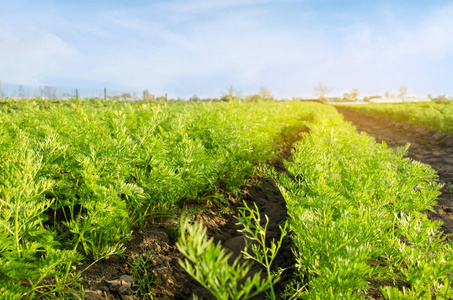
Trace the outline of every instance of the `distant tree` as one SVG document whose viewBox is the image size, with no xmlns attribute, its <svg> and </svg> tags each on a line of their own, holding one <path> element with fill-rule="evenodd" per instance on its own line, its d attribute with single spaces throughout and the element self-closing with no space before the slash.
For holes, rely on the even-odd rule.
<svg viewBox="0 0 453 300">
<path fill-rule="evenodd" d="M 351 89 L 353 90 L 349 93 L 344 93 L 343 98 L 344 101 L 357 101 L 360 93 L 358 89 Z"/>
<path fill-rule="evenodd" d="M 272 92 L 268 89 L 264 87 L 261 87 L 259 91 L 259 95 L 265 100 L 273 100 L 273 96 Z"/>
<path fill-rule="evenodd" d="M 385 98 L 389 98 L 390 96 L 388 91 L 386 91 L 384 96 Z"/>
<path fill-rule="evenodd" d="M 126 100 L 133 97 L 132 96 L 130 93 L 124 93 L 120 96 L 125 100 Z"/>
<path fill-rule="evenodd" d="M 240 100 L 240 92 L 238 92 L 231 84 L 227 92 L 223 94 L 221 100 L 223 101 L 227 101 Z"/>
<path fill-rule="evenodd" d="M 369 100 L 378 99 L 382 99 L 382 96 L 378 95 L 374 95 L 369 97 L 368 96 Z"/>
<path fill-rule="evenodd" d="M 449 99 L 445 96 L 447 95 L 439 95 L 432 100 L 437 101 L 445 101 Z"/>
<path fill-rule="evenodd" d="M 360 93 L 358 89 L 354 88 L 350 94 L 353 101 L 357 101 L 358 99 L 358 95 L 359 97 Z"/>
<path fill-rule="evenodd" d="M 333 92 L 333 88 L 331 88 L 322 83 L 319 83 L 315 86 L 314 87 L 315 93 L 319 98 L 322 102 L 326 101 L 326 94 L 331 92 L 332 90 Z"/>
<path fill-rule="evenodd" d="M 345 92 L 343 95 L 343 101 L 350 101 L 351 95 L 349 93 Z"/>
<path fill-rule="evenodd" d="M 430 100 L 434 100 L 432 99 L 434 98 L 432 94 L 428 94 L 427 96 Z"/>
<path fill-rule="evenodd" d="M 401 86 L 398 91 L 399 93 L 398 95 L 402 100 L 404 103 L 404 98 L 408 93 L 408 87 L 404 86 Z"/>
<path fill-rule="evenodd" d="M 144 100 L 155 100 L 155 96 L 154 95 L 149 93 L 148 89 L 144 90 Z"/>
<path fill-rule="evenodd" d="M 259 102 L 264 100 L 263 96 L 260 94 L 257 94 L 250 96 L 245 99 L 249 102 Z"/>
<path fill-rule="evenodd" d="M 238 90 L 237 92 L 236 90 L 231 84 L 228 89 L 227 95 L 231 96 L 232 97 L 238 96 L 239 94 Z"/>
<path fill-rule="evenodd" d="M 197 102 L 201 101 L 199 97 L 195 94 L 196 95 L 194 95 L 190 98 L 189 99 L 190 102 Z"/>
</svg>

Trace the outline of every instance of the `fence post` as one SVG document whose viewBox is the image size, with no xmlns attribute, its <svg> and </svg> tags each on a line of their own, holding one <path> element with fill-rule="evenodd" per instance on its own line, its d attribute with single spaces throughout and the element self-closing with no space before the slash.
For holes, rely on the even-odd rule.
<svg viewBox="0 0 453 300">
<path fill-rule="evenodd" d="M 165 100 L 168 101 L 168 97 L 166 92 L 165 95 Z"/>
<path fill-rule="evenodd" d="M 144 90 L 143 93 L 143 100 L 146 100 L 146 90 Z"/>
<path fill-rule="evenodd" d="M 2 99 L 2 95 L 1 84 L 1 79 L 0 81 L 0 99 Z"/>
<path fill-rule="evenodd" d="M 107 96 L 107 90 L 108 89 L 104 88 L 104 100 L 106 100 Z"/>
<path fill-rule="evenodd" d="M 79 95 L 78 88 L 76 88 L 76 100 L 80 99 L 79 98 Z"/>
</svg>

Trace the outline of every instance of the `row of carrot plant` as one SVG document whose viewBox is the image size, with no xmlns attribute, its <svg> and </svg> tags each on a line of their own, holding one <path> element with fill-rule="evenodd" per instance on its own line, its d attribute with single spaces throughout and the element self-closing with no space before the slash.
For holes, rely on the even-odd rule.
<svg viewBox="0 0 453 300">
<path fill-rule="evenodd" d="M 383 116 L 397 120 L 429 128 L 441 132 L 453 133 L 453 101 L 446 101 L 419 102 L 409 103 L 375 104 L 357 105 L 348 105 L 347 107 L 351 109 L 360 111 L 375 115 Z"/>
<path fill-rule="evenodd" d="M 297 272 L 301 279 L 288 290 L 288 294 L 303 299 L 362 299 L 366 298 L 405 299 L 452 299 L 453 244 L 445 239 L 440 230 L 440 222 L 429 220 L 422 210 L 433 210 L 440 188 L 435 171 L 427 165 L 403 157 L 407 148 L 390 149 L 383 143 L 378 145 L 373 138 L 356 132 L 353 126 L 343 122 L 340 118 L 322 118 L 310 125 L 310 133 L 304 133 L 302 141 L 297 143 L 292 154 L 292 160 L 285 163 L 290 175 L 283 174 L 274 176 L 287 202 L 293 240 L 297 248 Z"/>
<path fill-rule="evenodd" d="M 257 162 L 263 162 L 273 157 L 278 147 L 296 135 L 298 130 L 319 114 L 334 114 L 334 109 L 314 103 L 170 103 L 164 104 L 97 101 L 45 101 L 37 100 L 23 101 L 5 100 L 0 103 L 0 282 L 0 295 L 6 299 L 45 297 L 77 298 L 83 296 L 79 274 L 75 270 L 75 264 L 83 259 L 97 260 L 123 251 L 123 243 L 130 237 L 133 226 L 140 227 L 153 218 L 170 215 L 177 208 L 190 201 L 227 203 L 221 199 L 225 193 L 236 194 L 252 172 Z"/>
<path fill-rule="evenodd" d="M 440 189 L 435 171 L 427 165 L 403 157 L 408 147 L 389 149 L 385 143 L 377 144 L 373 138 L 356 132 L 354 127 L 344 122 L 340 115 L 318 116 L 308 126 L 310 131 L 303 134 L 302 140 L 295 144 L 291 161 L 284 162 L 290 174 L 278 174 L 271 169 L 265 172 L 275 179 L 287 203 L 289 219 L 289 233 L 296 247 L 295 281 L 286 289 L 286 299 L 452 299 L 453 244 L 445 239 L 440 230 L 440 222 L 430 220 L 420 211 L 433 210 Z M 261 263 L 268 271 L 268 276 L 263 277 L 257 276 L 244 280 L 249 265 L 236 262 L 231 266 L 227 266 L 228 255 L 211 241 L 201 238 L 203 232 L 197 223 L 191 227 L 184 220 L 178 246 L 188 259 L 181 263 L 186 270 L 221 299 L 248 299 L 253 293 L 269 289 L 268 298 L 276 300 L 276 295 L 270 287 L 278 278 L 278 274 L 269 274 L 270 266 L 282 241 L 273 241 L 267 248 L 264 242 L 266 222 L 260 221 L 259 212 L 246 206 L 237 219 L 243 226 L 252 251 L 243 250 L 244 257 Z M 230 282 L 244 282 L 240 288 Z M 286 225 L 282 225 L 282 232 L 286 233 Z"/>
</svg>

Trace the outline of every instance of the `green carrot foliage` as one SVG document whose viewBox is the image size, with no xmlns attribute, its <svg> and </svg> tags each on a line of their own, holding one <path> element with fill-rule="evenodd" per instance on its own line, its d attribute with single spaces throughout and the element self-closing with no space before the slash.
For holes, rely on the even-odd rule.
<svg viewBox="0 0 453 300">
<path fill-rule="evenodd" d="M 297 271 L 305 285 L 296 284 L 291 293 L 293 298 L 308 299 L 365 299 L 372 282 L 379 287 L 386 299 L 394 299 L 427 297 L 431 294 L 451 296 L 450 279 L 449 275 L 453 269 L 451 244 L 447 243 L 439 232 L 440 223 L 430 220 L 419 211 L 431 210 L 440 189 L 435 172 L 428 166 L 403 157 L 407 148 L 391 150 L 383 143 L 377 145 L 373 138 L 355 132 L 353 127 L 343 122 L 340 117 L 327 119 L 322 117 L 309 126 L 310 130 L 295 147 L 291 162 L 284 163 L 292 176 L 273 174 L 287 202 L 293 240 L 297 247 Z"/>
<path fill-rule="evenodd" d="M 378 115 L 404 122 L 429 128 L 441 132 L 453 133 L 453 101 L 448 101 L 443 101 L 422 102 L 408 103 L 380 104 L 354 105 L 346 106 L 350 109 L 361 111 L 374 115 Z"/>
<path fill-rule="evenodd" d="M 333 109 L 313 103 L 158 103 L 90 100 L 46 101 L 36 99 L 27 101 L 4 100 L 0 101 L 0 267 L 1 293 L 13 298 L 53 295 L 57 294 L 64 298 L 66 293 L 72 297 L 81 291 L 78 285 L 79 275 L 73 271 L 74 264 L 83 259 L 95 261 L 124 250 L 121 246 L 131 235 L 133 229 L 157 218 L 172 215 L 185 203 L 221 201 L 223 193 L 236 194 L 257 165 L 275 157 L 279 145 L 297 137 L 296 128 L 304 126 L 318 113 L 334 113 Z"/>
</svg>

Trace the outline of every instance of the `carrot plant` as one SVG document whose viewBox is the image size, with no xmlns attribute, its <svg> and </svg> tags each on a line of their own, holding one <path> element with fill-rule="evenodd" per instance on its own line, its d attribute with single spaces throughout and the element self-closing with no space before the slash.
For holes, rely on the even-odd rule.
<svg viewBox="0 0 453 300">
<path fill-rule="evenodd" d="M 187 203 L 221 201 L 223 193 L 236 194 L 252 173 L 256 165 L 276 156 L 278 147 L 287 140 L 297 136 L 296 128 L 307 125 L 316 114 L 334 114 L 333 108 L 314 103 L 152 103 L 91 100 L 81 101 L 44 101 L 35 99 L 27 101 L 4 100 L 0 102 L 0 277 L 5 284 L 0 287 L 1 293 L 20 297 L 35 293 L 61 295 L 81 290 L 77 288 L 79 276 L 71 267 L 82 259 L 98 260 L 123 251 L 122 243 L 130 237 L 133 229 L 162 216 L 168 216 Z"/>
<path fill-rule="evenodd" d="M 365 112 L 370 114 L 383 116 L 404 122 L 422 126 L 438 131 L 443 132 L 453 133 L 453 101 L 435 101 L 431 102 L 407 103 L 382 104 L 352 105 L 346 106 L 350 109 L 352 109 Z"/>
<path fill-rule="evenodd" d="M 275 283 L 279 280 L 280 270 L 274 271 L 271 270 L 272 264 L 282 244 L 283 240 L 287 234 L 288 222 L 285 222 L 283 226 L 280 226 L 281 233 L 278 241 L 272 240 L 269 247 L 266 244 L 266 235 L 267 227 L 269 223 L 269 219 L 267 215 L 264 216 L 266 220 L 264 226 L 261 225 L 261 217 L 258 207 L 254 204 L 255 208 L 251 210 L 244 201 L 244 206 L 240 208 L 239 216 L 236 217 L 238 221 L 237 225 L 241 225 L 244 227 L 238 231 L 243 233 L 245 238 L 245 248 L 242 252 L 245 259 L 252 260 L 260 264 L 265 268 L 267 277 Z M 278 299 L 271 284 L 268 295 L 269 299 Z"/>
<path fill-rule="evenodd" d="M 260 271 L 249 278 L 247 276 L 251 268 L 251 263 L 240 263 L 241 257 L 237 257 L 230 266 L 229 261 L 232 254 L 223 249 L 220 243 L 214 245 L 213 238 L 207 238 L 206 229 L 202 224 L 197 222 L 190 224 L 188 219 L 181 219 L 180 230 L 181 234 L 178 240 L 177 245 L 179 251 L 187 257 L 183 260 L 179 260 L 179 264 L 183 267 L 185 271 L 211 292 L 216 298 L 225 300 L 232 299 L 236 300 L 243 299 L 249 299 L 272 287 L 273 283 L 273 278 L 269 276 L 262 280 Z M 242 279 L 244 283 L 238 284 Z"/>
<path fill-rule="evenodd" d="M 297 272 L 302 280 L 287 291 L 291 298 L 310 299 L 365 299 L 372 284 L 378 287 L 387 299 L 429 298 L 434 295 L 443 298 L 452 298 L 450 273 L 453 269 L 452 245 L 444 240 L 439 231 L 439 223 L 430 220 L 419 211 L 431 210 L 440 189 L 435 172 L 428 166 L 403 157 L 407 148 L 389 149 L 384 143 L 378 144 L 365 134 L 357 134 L 352 126 L 343 122 L 339 116 L 329 119 L 322 117 L 310 125 L 310 133 L 305 133 L 302 140 L 295 147 L 291 161 L 284 162 L 291 176 L 273 174 L 287 202 L 293 240 L 297 248 Z"/>
<path fill-rule="evenodd" d="M 41 178 L 37 176 L 44 166 L 43 157 L 27 149 L 30 143 L 26 133 L 19 130 L 15 125 L 10 128 L 17 139 L 13 141 L 8 141 L 10 153 L 2 153 L 2 164 L 0 168 L 0 276 L 2 283 L 0 290 L 0 294 L 8 299 L 18 299 L 50 296 L 50 292 L 73 296 L 80 295 L 80 289 L 73 289 L 77 284 L 77 276 L 70 273 L 72 264 L 81 259 L 81 255 L 74 251 L 61 248 L 55 233 L 45 229 L 44 224 L 46 217 L 44 213 L 53 204 L 53 200 L 46 199 L 45 193 L 54 186 L 54 181 L 47 178 Z M 42 283 L 45 278 L 53 278 L 56 283 L 49 285 Z M 20 279 L 25 280 L 28 286 L 27 288 L 20 284 Z M 42 291 L 44 287 L 46 292 Z"/>
</svg>

